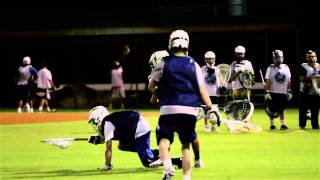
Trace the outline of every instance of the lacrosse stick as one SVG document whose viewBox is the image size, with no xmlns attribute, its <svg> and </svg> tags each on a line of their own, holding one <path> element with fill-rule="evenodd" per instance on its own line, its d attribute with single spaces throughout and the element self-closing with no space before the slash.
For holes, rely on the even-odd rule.
<svg viewBox="0 0 320 180">
<path fill-rule="evenodd" d="M 70 146 L 73 142 L 74 141 L 88 141 L 88 138 L 52 138 L 48 139 L 44 139 L 40 141 L 42 143 L 49 144 L 53 146 L 59 147 L 60 149 L 64 149 Z"/>
<path fill-rule="evenodd" d="M 265 84 L 266 86 L 263 74 L 260 68 L 259 71 L 261 78 L 264 88 L 265 88 Z"/>
<path fill-rule="evenodd" d="M 249 89 L 252 89 L 253 79 L 253 74 L 251 72 L 247 71 L 239 73 L 238 77 L 240 82 L 243 87 L 247 89 L 247 98 L 250 102 L 250 94 Z"/>
<path fill-rule="evenodd" d="M 320 94 L 320 74 L 316 74 L 318 75 L 315 75 L 311 77 L 312 81 L 312 85 L 314 90 L 318 93 L 319 96 Z"/>
<path fill-rule="evenodd" d="M 223 119 L 219 114 L 218 112 L 216 113 L 212 113 L 208 114 L 209 118 L 208 118 L 211 123 L 217 123 L 217 125 L 219 120 L 221 124 L 222 124 L 226 125 L 229 131 L 233 133 L 242 133 L 259 132 L 263 129 L 257 125 L 254 125 L 250 123 L 249 122 L 249 118 L 250 119 L 253 113 L 254 108 L 252 103 L 247 101 L 250 105 L 250 109 L 244 118 L 245 119 L 239 119 L 238 115 L 235 119 L 234 115 L 233 114 L 231 118 L 230 115 L 232 111 L 236 111 L 236 108 L 230 108 L 233 107 L 237 104 L 243 104 L 242 100 L 239 100 L 235 102 L 233 101 L 223 108 L 226 115 L 227 115 L 227 119 Z M 201 118 L 207 114 L 210 109 L 209 107 L 205 106 L 201 106 L 202 111 L 199 108 L 197 117 Z M 243 111 L 243 106 L 242 108 L 238 108 L 238 110 Z M 239 112 L 235 113 L 239 115 Z M 239 120 L 234 120 L 237 119 Z"/>
<path fill-rule="evenodd" d="M 219 75 L 218 73 L 219 79 L 219 81 L 221 86 L 224 90 L 225 91 L 219 93 L 224 94 L 225 100 L 226 103 L 227 101 L 227 95 L 228 83 L 230 79 L 231 75 L 231 66 L 228 64 L 219 64 L 220 65 L 217 65 L 218 70 L 219 68 Z"/>
</svg>

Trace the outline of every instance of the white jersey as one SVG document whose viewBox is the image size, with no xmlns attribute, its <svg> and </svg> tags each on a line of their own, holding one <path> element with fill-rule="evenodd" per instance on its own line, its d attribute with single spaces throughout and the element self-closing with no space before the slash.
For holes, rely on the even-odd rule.
<svg viewBox="0 0 320 180">
<path fill-rule="evenodd" d="M 37 87 L 43 89 L 48 89 L 52 88 L 50 81 L 52 81 L 52 76 L 51 71 L 46 68 L 42 68 L 42 69 L 38 71 Z"/>
<path fill-rule="evenodd" d="M 285 64 L 280 64 L 280 66 L 277 66 L 273 64 L 271 64 L 267 69 L 265 77 L 265 79 L 270 81 L 270 92 L 282 94 L 286 94 L 288 89 L 288 85 L 291 77 L 291 73 L 289 67 Z"/>
<path fill-rule="evenodd" d="M 303 75 L 308 78 L 310 78 L 312 75 L 317 74 L 320 72 L 320 67 L 319 63 L 317 63 L 315 64 L 315 68 L 312 67 L 307 64 L 309 63 L 303 63 L 301 64 L 302 68 L 302 72 L 303 70 L 305 71 L 301 73 L 306 75 Z M 302 82 L 300 82 L 300 92 L 304 92 L 304 86 L 307 85 Z M 309 94 L 317 94 L 312 87 L 311 89 L 310 87 L 310 92 L 307 93 Z M 311 87 L 311 84 L 310 85 Z"/>
<path fill-rule="evenodd" d="M 112 87 L 124 87 L 123 79 L 122 75 L 123 71 L 122 67 L 117 68 L 119 69 L 112 69 L 111 74 L 111 81 Z"/>
<path fill-rule="evenodd" d="M 26 65 L 28 66 L 20 66 L 18 70 L 19 72 L 19 79 L 17 83 L 17 85 L 27 85 L 29 80 L 31 77 L 31 73 L 30 69 L 32 66 L 30 65 Z"/>
<path fill-rule="evenodd" d="M 215 66 L 214 66 L 211 68 L 215 71 L 211 73 L 208 72 L 208 66 L 206 65 L 201 68 L 202 69 L 202 73 L 204 78 L 204 85 L 208 92 L 208 95 L 211 96 L 218 96 L 218 93 L 217 93 L 219 86 L 220 88 L 220 83 L 219 76 L 218 74 L 220 73 L 219 69 Z"/>
<path fill-rule="evenodd" d="M 235 70 L 235 68 L 239 66 L 243 66 L 245 70 L 246 71 L 251 73 L 254 74 L 254 72 L 251 62 L 247 60 L 243 60 L 239 63 L 236 62 L 238 61 L 233 61 L 230 66 L 231 66 L 231 72 Z M 243 88 L 243 87 L 240 82 L 238 78 L 236 78 L 236 79 L 232 81 L 232 89 L 234 90 Z"/>
<path fill-rule="evenodd" d="M 137 126 L 135 134 L 135 139 L 142 136 L 151 131 L 151 128 L 149 124 L 144 118 L 143 116 L 140 116 L 139 120 L 137 124 Z M 113 138 L 114 137 L 114 133 L 115 127 L 111 122 L 107 121 L 105 121 L 104 129 L 104 133 L 105 141 L 107 141 Z"/>
</svg>

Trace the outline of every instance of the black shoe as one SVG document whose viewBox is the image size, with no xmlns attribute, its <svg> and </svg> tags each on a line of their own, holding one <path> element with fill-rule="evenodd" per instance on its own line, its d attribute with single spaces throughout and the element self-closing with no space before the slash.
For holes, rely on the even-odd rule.
<svg viewBox="0 0 320 180">
<path fill-rule="evenodd" d="M 307 130 L 305 129 L 307 128 L 303 127 L 300 126 L 301 131 L 302 130 Z"/>
<path fill-rule="evenodd" d="M 276 128 L 275 125 L 271 125 L 270 128 L 270 130 L 274 130 Z"/>
<path fill-rule="evenodd" d="M 287 130 L 289 128 L 285 125 L 281 125 L 280 131 L 281 130 Z"/>
<path fill-rule="evenodd" d="M 312 127 L 312 129 L 319 129 L 319 127 Z"/>
<path fill-rule="evenodd" d="M 182 158 L 172 158 L 172 164 L 176 166 L 177 166 L 178 169 L 181 169 L 182 167 Z"/>
</svg>

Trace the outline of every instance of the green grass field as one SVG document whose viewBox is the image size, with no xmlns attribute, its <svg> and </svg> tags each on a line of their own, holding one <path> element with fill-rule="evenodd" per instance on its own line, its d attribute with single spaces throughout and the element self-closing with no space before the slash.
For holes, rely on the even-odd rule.
<svg viewBox="0 0 320 180">
<path fill-rule="evenodd" d="M 298 125 L 298 112 L 295 108 L 286 111 L 286 120 L 289 130 L 285 131 L 279 131 L 280 123 L 277 118 L 276 122 L 277 130 L 270 132 L 268 119 L 264 112 L 258 109 L 254 112 L 253 122 L 261 126 L 264 131 L 254 134 L 233 134 L 227 131 L 225 127 L 221 127 L 220 133 L 206 133 L 203 129 L 203 121 L 198 121 L 197 130 L 200 141 L 201 157 L 205 167 L 198 169 L 192 168 L 192 179 L 210 179 L 236 180 L 241 179 L 252 180 L 261 179 L 270 180 L 279 179 L 288 180 L 294 179 L 298 180 L 315 179 L 320 179 L 320 130 L 310 130 L 310 121 L 307 126 L 308 130 L 299 130 Z M 88 125 L 84 119 L 83 121 L 56 123 L 5 125 L 0 126 L 1 137 L 0 146 L 1 150 L 0 161 L 0 179 L 74 179 L 122 179 L 162 179 L 163 168 L 147 169 L 142 167 L 137 154 L 117 150 L 115 142 L 113 148 L 113 171 L 101 172 L 97 170 L 104 162 L 104 145 L 92 145 L 85 142 L 76 142 L 66 149 L 61 149 L 45 144 L 40 144 L 40 140 L 46 138 L 69 137 L 86 137 L 95 133 Z M 172 146 L 172 156 L 181 156 L 179 139 L 175 137 L 175 142 Z M 156 147 L 155 135 L 154 131 L 157 121 L 156 117 L 147 119 L 152 126 L 152 146 Z M 172 179 L 182 179 L 182 170 L 176 170 L 176 175 Z"/>
</svg>

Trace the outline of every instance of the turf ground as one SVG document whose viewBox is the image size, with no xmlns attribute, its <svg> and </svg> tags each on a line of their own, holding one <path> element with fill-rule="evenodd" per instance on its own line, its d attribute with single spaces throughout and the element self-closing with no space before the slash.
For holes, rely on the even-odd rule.
<svg viewBox="0 0 320 180">
<path fill-rule="evenodd" d="M 104 145 L 92 145 L 85 142 L 76 142 L 66 149 L 61 149 L 45 144 L 40 144 L 40 140 L 46 138 L 73 137 L 87 137 L 95 133 L 86 123 L 86 110 L 83 112 L 79 111 L 59 113 L 27 114 L 18 115 L 11 113 L 1 112 L 0 138 L 0 179 L 78 179 L 148 179 L 161 179 L 163 168 L 153 169 L 142 168 L 137 154 L 117 150 L 114 142 L 112 162 L 114 166 L 113 171 L 101 172 L 97 170 L 104 162 Z M 203 129 L 203 120 L 198 121 L 197 130 L 200 141 L 201 157 L 205 167 L 198 169 L 192 168 L 192 179 L 235 179 L 258 180 L 281 179 L 285 180 L 320 179 L 320 130 L 310 130 L 310 122 L 308 122 L 307 130 L 299 130 L 298 125 L 298 112 L 295 108 L 286 111 L 286 120 L 289 130 L 285 131 L 279 131 L 280 120 L 276 120 L 277 130 L 270 131 L 267 117 L 263 111 L 258 109 L 254 112 L 253 122 L 261 126 L 264 131 L 254 134 L 233 134 L 229 132 L 222 125 L 220 133 L 206 133 Z M 154 132 L 159 111 L 141 110 L 142 114 L 146 116 L 152 127 L 152 147 L 156 147 L 155 134 Z M 180 156 L 180 144 L 176 137 L 175 142 L 172 146 L 172 156 Z M 176 176 L 172 179 L 182 179 L 182 170 L 176 170 Z M 19 123 L 2 123 L 15 120 Z M 61 119 L 60 114 L 70 115 Z M 48 122 L 44 121 L 44 117 L 52 120 Z M 58 118 L 60 122 L 55 122 Z"/>
</svg>

